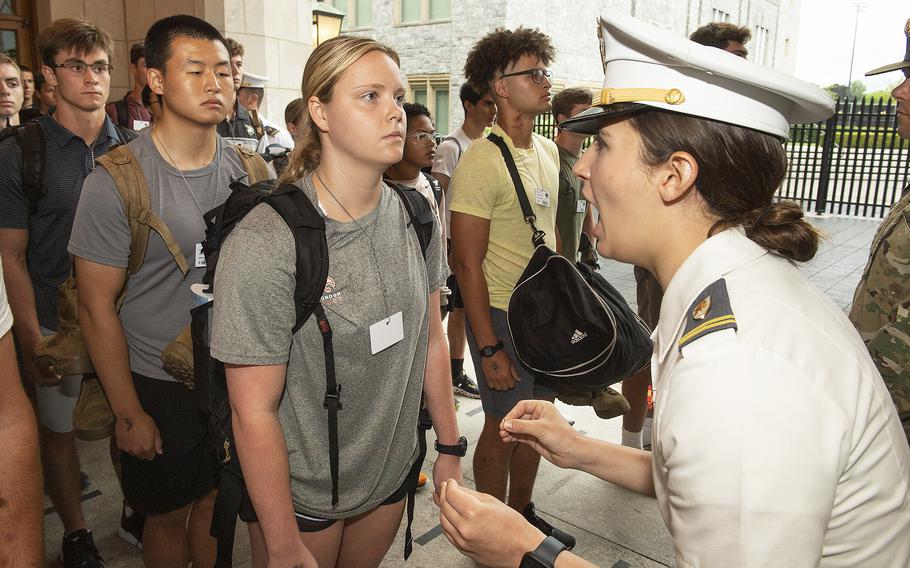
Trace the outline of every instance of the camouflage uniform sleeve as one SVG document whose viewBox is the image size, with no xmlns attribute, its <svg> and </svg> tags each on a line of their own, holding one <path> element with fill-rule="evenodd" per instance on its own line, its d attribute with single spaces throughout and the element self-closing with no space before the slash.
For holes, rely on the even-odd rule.
<svg viewBox="0 0 910 568">
<path fill-rule="evenodd" d="M 910 221 L 910 194 L 905 194 L 888 215 L 872 244 L 871 256 L 854 298 L 850 319 L 859 332 L 892 397 L 909 443 L 910 439 Z"/>
<path fill-rule="evenodd" d="M 892 397 L 909 443 L 910 443 L 910 309 L 910 289 L 905 289 L 907 295 L 900 304 L 895 306 L 892 320 L 874 332 L 866 344 L 871 356 L 885 383 Z"/>
</svg>

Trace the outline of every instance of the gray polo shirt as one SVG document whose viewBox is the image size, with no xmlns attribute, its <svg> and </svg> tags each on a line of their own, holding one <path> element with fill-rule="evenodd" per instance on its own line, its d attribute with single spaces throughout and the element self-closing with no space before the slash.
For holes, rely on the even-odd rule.
<svg viewBox="0 0 910 568">
<path fill-rule="evenodd" d="M 206 268 L 195 266 L 195 248 L 205 237 L 204 212 L 225 201 L 229 194 L 231 181 L 247 177 L 241 161 L 236 152 L 219 137 L 214 161 L 199 170 L 179 172 L 160 155 L 151 138 L 151 129 L 147 129 L 128 146 L 137 157 L 149 187 L 151 209 L 162 218 L 178 243 L 191 269 L 184 277 L 160 236 L 151 230 L 145 260 L 139 271 L 128 280 L 126 298 L 119 313 L 129 348 L 131 371 L 154 379 L 175 380 L 163 370 L 160 354 L 164 347 L 176 338 L 190 320 L 191 298 L 190 285 L 201 282 Z M 104 168 L 97 168 L 86 180 L 76 214 L 68 251 L 76 256 L 101 264 L 122 268 L 128 267 L 131 238 L 128 221 L 112 178 Z"/>
<path fill-rule="evenodd" d="M 49 115 L 39 119 L 46 143 L 46 157 L 44 173 L 45 197 L 39 201 L 34 215 L 29 215 L 29 204 L 22 186 L 22 151 L 12 136 L 0 144 L 0 228 L 28 230 L 27 261 L 32 282 L 38 319 L 41 327 L 57 330 L 57 289 L 70 273 L 71 265 L 67 247 L 77 206 L 85 178 L 96 168 L 95 159 L 106 153 L 111 145 L 119 141 L 119 135 L 113 123 L 107 117 L 97 139 L 90 144 L 68 130 Z"/>
<path fill-rule="evenodd" d="M 339 504 L 331 506 L 327 413 L 323 407 L 325 367 L 321 334 L 313 316 L 293 337 L 296 258 L 293 236 L 285 223 L 269 205 L 260 205 L 238 224 L 222 249 L 215 279 L 215 298 L 211 354 L 222 362 L 243 365 L 288 365 L 285 393 L 279 404 L 279 417 L 287 443 L 291 488 L 296 512 L 323 518 L 347 518 L 376 508 L 401 486 L 417 454 L 417 425 L 428 347 L 428 294 L 440 288 L 448 274 L 438 229 L 434 228 L 425 261 L 401 199 L 385 184 L 378 207 L 354 224 L 326 219 L 330 266 L 322 302 L 332 327 L 337 379 L 342 388 L 339 418 Z M 401 310 L 405 339 L 372 356 L 369 326 Z M 298 183 L 316 204 L 315 191 L 308 177 Z"/>
</svg>

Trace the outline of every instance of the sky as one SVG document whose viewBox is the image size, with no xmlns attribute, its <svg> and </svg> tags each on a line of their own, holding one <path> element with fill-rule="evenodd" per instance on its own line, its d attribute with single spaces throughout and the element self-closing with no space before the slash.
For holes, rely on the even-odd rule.
<svg viewBox="0 0 910 568">
<path fill-rule="evenodd" d="M 846 84 L 850 75 L 851 49 L 853 45 L 854 25 L 856 21 L 856 43 L 852 79 L 865 82 L 868 91 L 883 89 L 902 80 L 902 74 L 897 71 L 873 77 L 863 77 L 866 71 L 903 59 L 907 39 L 904 33 L 904 26 L 910 15 L 910 0 L 802 0 L 802 10 L 798 40 L 795 74 L 802 79 L 824 86 L 835 83 Z M 855 21 L 856 10 L 852 6 L 858 3 L 864 4 L 865 8 Z"/>
</svg>

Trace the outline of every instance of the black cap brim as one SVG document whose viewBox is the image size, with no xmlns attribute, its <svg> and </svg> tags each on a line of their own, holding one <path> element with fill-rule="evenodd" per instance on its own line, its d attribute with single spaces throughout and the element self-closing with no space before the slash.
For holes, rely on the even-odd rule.
<svg viewBox="0 0 910 568">
<path fill-rule="evenodd" d="M 596 134 L 605 123 L 653 108 L 647 105 L 636 103 L 615 103 L 611 105 L 594 106 L 558 124 L 560 129 L 570 132 L 589 135 Z"/>
<path fill-rule="evenodd" d="M 874 69 L 865 73 L 865 76 L 872 76 L 903 69 L 910 68 L 910 60 L 906 60 L 904 61 L 898 62 Z"/>
</svg>

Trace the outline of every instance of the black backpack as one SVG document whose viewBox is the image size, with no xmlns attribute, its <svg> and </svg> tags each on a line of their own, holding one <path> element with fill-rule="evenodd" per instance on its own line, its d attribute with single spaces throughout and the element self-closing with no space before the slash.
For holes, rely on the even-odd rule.
<svg viewBox="0 0 910 568">
<path fill-rule="evenodd" d="M 21 149 L 21 175 L 23 191 L 29 204 L 29 214 L 34 215 L 37 209 L 38 204 L 46 195 L 47 191 L 44 181 L 44 176 L 46 164 L 46 141 L 40 122 L 36 119 L 19 125 L 5 128 L 0 132 L 0 143 L 12 136 Z M 120 145 L 126 144 L 137 137 L 137 133 L 129 129 L 116 125 Z"/>
<path fill-rule="evenodd" d="M 516 355 L 524 365 L 545 381 L 557 386 L 577 390 L 598 390 L 626 378 L 648 364 L 652 351 L 648 328 L 629 306 L 619 292 L 587 264 L 573 262 L 544 245 L 545 233 L 535 226 L 536 219 L 510 151 L 504 140 L 491 133 L 487 138 L 499 148 L 513 182 L 524 218 L 532 230 L 531 238 L 535 251 L 512 292 L 508 308 L 508 324 Z"/>
<path fill-rule="evenodd" d="M 202 246 L 206 259 L 206 271 L 202 281 L 212 290 L 220 248 L 237 223 L 260 203 L 267 203 L 283 218 L 293 234 L 296 248 L 296 283 L 294 295 L 296 322 L 292 330 L 295 334 L 311 316 L 315 315 L 323 340 L 326 374 L 324 404 L 327 414 L 329 437 L 329 457 L 333 491 L 332 504 L 338 504 L 338 449 L 337 416 L 342 409 L 342 389 L 335 376 L 332 330 L 320 301 L 328 275 L 329 259 L 324 220 L 305 193 L 292 184 L 275 189 L 271 180 L 248 187 L 238 181 L 230 185 L 233 191 L 225 203 L 205 214 L 206 236 Z M 213 301 L 191 309 L 195 386 L 202 410 L 208 415 L 218 454 L 222 467 L 211 532 L 218 541 L 218 559 L 215 566 L 231 566 L 231 561 L 236 520 L 242 507 L 249 506 L 249 499 L 234 442 L 224 365 L 210 356 L 210 326 Z M 390 185 L 404 205 L 425 257 L 435 227 L 433 214 L 427 199 L 416 190 Z M 422 461 L 426 448 L 425 437 L 418 436 L 421 449 L 418 459 Z M 409 531 L 413 510 L 413 494 L 408 501 Z M 410 551 L 410 534 L 406 540 L 406 557 Z"/>
</svg>

